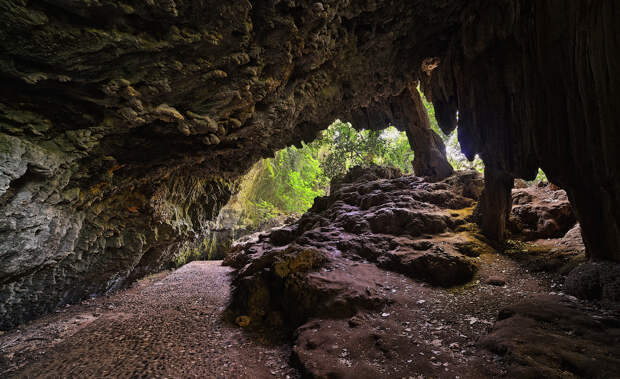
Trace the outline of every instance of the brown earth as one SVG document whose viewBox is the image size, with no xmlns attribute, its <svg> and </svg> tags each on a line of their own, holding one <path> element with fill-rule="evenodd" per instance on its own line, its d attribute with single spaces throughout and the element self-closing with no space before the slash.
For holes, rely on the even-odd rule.
<svg viewBox="0 0 620 379">
<path fill-rule="evenodd" d="M 219 261 L 193 262 L 169 274 L 159 274 L 140 282 L 132 288 L 109 296 L 86 301 L 43 318 L 29 325 L 0 336 L 0 377 L 32 378 L 139 377 L 253 378 L 298 377 L 297 372 L 287 363 L 290 352 L 287 346 L 268 346 L 253 339 L 238 328 L 223 321 L 221 315 L 229 297 L 229 268 L 221 266 Z"/>
<path fill-rule="evenodd" d="M 502 252 L 491 247 L 468 220 L 480 192 L 480 178 L 475 173 L 460 173 L 443 181 L 431 183 L 384 168 L 355 171 L 332 187 L 332 195 L 317 200 L 313 209 L 296 223 L 251 237 L 229 256 L 228 262 L 239 269 L 235 272 L 216 261 L 191 263 L 174 272 L 155 275 L 113 295 L 88 300 L 0 336 L 0 377 L 129 377 L 296 378 L 304 375 L 321 378 L 480 378 L 493 377 L 610 378 L 620 371 L 620 308 L 608 302 L 583 301 L 565 293 L 564 275 L 585 258 L 578 224 L 561 237 L 544 238 L 547 229 L 531 229 L 527 242 L 512 240 Z M 565 209 L 568 199 L 552 188 L 527 189 L 533 202 L 520 201 L 510 221 L 525 225 L 533 213 L 545 221 L 528 225 L 562 224 L 559 219 L 567 214 L 544 211 L 547 203 L 555 209 Z M 520 198 L 525 190 L 515 190 L 514 196 Z M 224 320 L 231 315 L 238 326 Z"/>
<path fill-rule="evenodd" d="M 511 216 L 512 225 L 533 225 L 526 233 L 514 234 L 514 238 L 539 239 L 535 242 L 510 241 L 506 247 L 490 244 L 471 222 L 473 209 L 481 191 L 481 178 L 476 172 L 459 172 L 443 181 L 431 182 L 412 176 L 403 176 L 386 168 L 372 167 L 367 169 L 354 168 L 343 180 L 333 183 L 330 195 L 316 200 L 313 207 L 296 223 L 261 234 L 234 249 L 224 262 L 234 267 L 233 296 L 229 312 L 240 326 L 269 333 L 291 331 L 294 356 L 306 374 L 321 378 L 383 378 L 415 376 L 480 378 L 502 376 L 515 377 L 517 373 L 550 377 L 572 377 L 586 374 L 591 377 L 607 377 L 609 372 L 620 368 L 620 361 L 613 359 L 618 350 L 612 342 L 619 341 L 618 316 L 563 294 L 563 274 L 583 260 L 583 244 L 578 235 L 566 196 L 563 192 L 546 187 L 515 190 L 516 206 Z M 564 329 L 573 330 L 574 338 L 558 339 L 553 336 Z M 601 348 L 599 341 L 602 330 L 607 332 L 607 344 Z M 537 311 L 539 307 L 560 310 L 561 315 Z M 606 363 L 600 367 L 582 362 L 587 358 Z M 558 341 L 552 348 L 546 345 L 546 339 Z M 542 303 L 536 299 L 542 295 L 551 296 Z M 529 322 L 520 322 L 522 317 L 530 318 Z M 559 229 L 570 230 L 564 236 Z M 576 324 L 574 320 L 591 320 Z"/>
<path fill-rule="evenodd" d="M 536 374 L 542 350 L 545 371 L 550 366 L 572 362 L 578 369 L 559 371 L 549 377 L 577 377 L 594 369 L 583 356 L 602 358 L 604 373 L 619 368 L 617 360 L 618 315 L 559 293 L 561 285 L 557 276 L 529 270 L 505 255 L 489 253 L 481 255 L 480 269 L 470 284 L 450 289 L 433 287 L 400 274 L 377 269 L 367 278 L 389 303 L 372 312 L 363 311 L 350 318 L 325 320 L 310 320 L 296 331 L 292 366 L 289 346 L 260 343 L 253 334 L 221 320 L 229 294 L 229 268 L 220 266 L 218 261 L 191 263 L 170 274 L 165 273 L 147 278 L 128 290 L 70 307 L 0 337 L 1 377 L 141 377 L 280 378 L 301 376 L 294 366 L 300 363 L 304 371 L 314 376 L 350 378 L 415 377 L 451 378 L 520 377 L 523 373 Z M 490 279 L 499 277 L 506 281 L 503 287 L 487 283 Z M 538 295 L 546 295 L 545 303 L 529 300 Z M 545 340 L 550 337 L 555 338 L 553 348 Z M 496 323 L 499 314 L 503 320 Z"/>
</svg>

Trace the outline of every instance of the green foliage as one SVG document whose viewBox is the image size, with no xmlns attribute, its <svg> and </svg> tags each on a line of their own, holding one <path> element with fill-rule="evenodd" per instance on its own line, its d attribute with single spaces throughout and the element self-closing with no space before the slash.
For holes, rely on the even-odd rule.
<svg viewBox="0 0 620 379">
<path fill-rule="evenodd" d="M 274 158 L 266 159 L 258 162 L 242 183 L 242 191 L 236 198 L 245 213 L 246 224 L 255 225 L 264 220 L 292 213 L 303 213 L 311 206 L 315 197 L 324 195 L 328 182 L 322 170 L 318 159 L 320 146 L 303 144 L 303 148 L 289 147 L 276 153 Z"/>
<path fill-rule="evenodd" d="M 449 136 L 443 133 L 439 126 L 436 118 L 433 104 L 426 100 L 425 96 L 420 92 L 418 88 L 423 103 L 426 109 L 429 118 L 431 129 L 441 137 L 445 144 L 449 137 Z"/>
<path fill-rule="evenodd" d="M 534 180 L 529 181 L 525 182 L 529 185 L 533 185 L 540 182 L 545 182 L 545 183 L 549 182 L 549 181 L 545 173 L 539 167 L 537 175 Z"/>
<path fill-rule="evenodd" d="M 548 180 L 545 173 L 541 170 L 543 169 L 539 169 L 537 175 L 535 179 L 536 182 L 548 182 Z"/>
<path fill-rule="evenodd" d="M 331 179 L 344 175 L 352 167 L 357 165 L 366 166 L 373 164 L 393 166 L 406 173 L 411 173 L 414 153 L 411 149 L 406 134 L 391 126 L 383 130 L 378 131 L 354 129 L 351 124 L 337 120 L 320 135 L 318 139 L 309 144 L 302 144 L 301 148 L 289 147 L 277 152 L 273 158 L 263 160 L 257 163 L 246 177 L 241 185 L 242 190 L 236 197 L 236 207 L 243 211 L 244 223 L 255 226 L 265 220 L 294 213 L 303 213 L 311 206 L 315 197 L 328 193 Z M 460 151 L 460 147 L 455 132 L 448 136 L 443 134 L 438 125 L 433 106 L 422 97 L 428 113 L 432 129 L 441 136 L 446 146 L 446 150 L 449 161 L 455 169 L 470 169 L 483 170 L 483 163 L 478 157 L 470 163 Z"/>
<path fill-rule="evenodd" d="M 387 141 L 388 148 L 383 153 L 377 160 L 377 164 L 392 166 L 398 168 L 405 173 L 412 173 L 413 171 L 411 162 L 414 160 L 414 153 L 411 149 L 408 138 L 404 132 L 399 132 L 395 127 L 389 127 L 381 133 L 382 138 Z"/>
<path fill-rule="evenodd" d="M 325 195 L 329 190 L 329 182 L 334 178 L 345 174 L 351 166 L 377 164 L 394 166 L 405 172 L 411 172 L 413 156 L 406 135 L 392 127 L 380 131 L 356 130 L 348 123 L 336 121 L 316 140 L 309 144 L 302 144 L 301 148 L 289 147 L 277 152 L 273 158 L 263 160 L 257 163 L 243 180 L 240 193 L 236 195 L 233 206 L 243 211 L 243 223 L 254 227 L 265 220 L 294 213 L 302 213 L 312 206 L 315 197 Z"/>
<path fill-rule="evenodd" d="M 400 132 L 393 127 L 380 131 L 363 130 L 359 131 L 354 129 L 350 123 L 344 123 L 337 119 L 323 134 L 322 138 L 317 143 L 322 144 L 326 152 L 321 162 L 321 166 L 326 176 L 330 179 L 346 174 L 349 168 L 358 165 L 364 166 L 372 164 L 387 165 L 399 168 L 404 172 L 410 173 L 412 169 L 411 162 L 413 158 L 413 153 L 410 148 L 408 140 L 405 133 Z"/>
<path fill-rule="evenodd" d="M 460 145 L 458 141 L 456 130 L 450 134 L 444 142 L 446 146 L 446 152 L 447 158 L 449 162 L 455 170 L 476 170 L 481 173 L 484 172 L 484 163 L 477 155 L 473 161 L 469 161 L 461 151 Z"/>
</svg>

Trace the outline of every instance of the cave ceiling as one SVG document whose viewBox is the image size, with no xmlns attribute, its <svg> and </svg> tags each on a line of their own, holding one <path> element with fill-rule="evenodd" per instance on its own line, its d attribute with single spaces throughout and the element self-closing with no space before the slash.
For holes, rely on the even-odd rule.
<svg viewBox="0 0 620 379">
<path fill-rule="evenodd" d="M 492 198 L 505 198 L 514 177 L 532 178 L 540 166 L 556 184 L 566 188 L 583 230 L 585 243 L 591 258 L 620 260 L 619 160 L 617 121 L 620 117 L 619 7 L 615 1 L 502 0 L 498 1 L 351 1 L 225 1 L 169 0 L 164 1 L 10 0 L 0 3 L 0 208 L 1 312 L 17 322 L 92 293 L 111 290 L 130 280 L 165 266 L 183 250 L 196 244 L 235 188 L 235 180 L 260 158 L 270 156 L 278 149 L 312 139 L 337 118 L 353 122 L 357 128 L 380 128 L 397 119 L 402 92 L 418 84 L 435 106 L 441 128 L 448 133 L 457 127 L 463 151 L 470 159 L 479 153 L 493 176 L 504 178 Z"/>
</svg>

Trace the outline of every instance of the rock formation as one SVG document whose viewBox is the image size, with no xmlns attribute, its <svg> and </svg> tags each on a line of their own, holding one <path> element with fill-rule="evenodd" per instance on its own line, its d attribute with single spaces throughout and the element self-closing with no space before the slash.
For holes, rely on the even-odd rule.
<svg viewBox="0 0 620 379">
<path fill-rule="evenodd" d="M 472 222 L 475 203 L 482 195 L 484 181 L 477 172 L 459 172 L 442 181 L 403 176 L 393 169 L 373 167 L 367 169 L 355 168 L 341 180 L 332 183 L 330 196 L 315 199 L 315 204 L 298 222 L 262 233 L 249 242 L 238 244 L 223 262 L 236 268 L 233 274 L 233 298 L 228 310 L 230 318 L 240 326 L 272 336 L 282 333 L 292 343 L 293 357 L 308 377 L 381 378 L 416 376 L 509 377 L 608 377 L 620 368 L 616 344 L 620 334 L 618 314 L 611 307 L 599 308 L 606 300 L 617 303 L 620 285 L 615 265 L 590 263 L 577 267 L 575 284 L 571 272 L 565 286 L 557 285 L 573 263 L 583 257 L 583 245 L 565 192 L 548 186 L 534 186 L 514 190 L 508 226 L 512 237 L 503 253 L 496 252 Z M 598 303 L 586 302 L 560 292 L 549 292 L 558 289 L 595 299 Z M 587 275 L 587 287 L 579 280 Z M 488 351 L 497 355 L 486 358 Z"/>
<path fill-rule="evenodd" d="M 588 253 L 593 260 L 620 260 L 618 137 L 620 74 L 618 59 L 619 6 L 613 1 L 412 1 L 214 1 L 179 0 L 140 2 L 62 0 L 10 0 L 0 3 L 0 74 L 3 83 L 0 99 L 0 328 L 7 328 L 76 299 L 109 290 L 178 259 L 188 249 L 196 249 L 208 233 L 208 225 L 234 190 L 234 181 L 256 161 L 282 147 L 310 140 L 337 118 L 351 121 L 359 128 L 382 128 L 387 120 L 408 131 L 419 156 L 416 171 L 443 178 L 450 172 L 441 161 L 442 146 L 433 134 L 424 131 L 412 86 L 419 82 L 435 106 L 441 127 L 447 132 L 457 127 L 464 153 L 471 158 L 478 152 L 486 162 L 488 184 L 480 209 L 483 229 L 490 238 L 502 239 L 512 177 L 532 178 L 539 166 L 567 192 L 582 228 Z"/>
<path fill-rule="evenodd" d="M 565 191 L 561 190 L 554 190 L 551 185 L 543 185 L 539 183 L 538 185 L 513 190 L 511 196 L 512 207 L 508 219 L 508 228 L 511 233 L 522 237 L 526 240 L 534 240 L 548 238 L 559 238 L 564 236 L 575 227 L 576 219 Z"/>
<path fill-rule="evenodd" d="M 620 178 L 618 165 L 620 153 L 616 147 L 619 141 L 617 122 L 620 112 L 614 101 L 619 96 L 620 66 L 617 59 L 620 47 L 615 37 L 620 29 L 616 21 L 620 15 L 618 5 L 612 1 L 519 1 L 505 0 L 497 2 L 470 2 L 461 14 L 462 22 L 439 66 L 426 81 L 425 92 L 432 97 L 442 129 L 448 131 L 455 129 L 458 110 L 458 133 L 463 151 L 470 159 L 478 152 L 484 161 L 491 186 L 487 187 L 486 195 L 491 203 L 498 202 L 498 209 L 490 213 L 485 200 L 481 201 L 487 233 L 501 239 L 501 228 L 494 230 L 492 225 L 503 225 L 506 207 L 501 200 L 507 198 L 508 181 L 513 177 L 533 179 L 539 166 L 553 182 L 566 190 L 580 222 L 588 255 L 595 260 L 620 260 L 620 217 L 619 210 Z"/>
<path fill-rule="evenodd" d="M 477 263 L 468 257 L 478 257 L 482 251 L 493 251 L 468 220 L 482 187 L 482 180 L 476 172 L 461 172 L 440 182 L 430 183 L 414 176 L 401 176 L 399 170 L 376 166 L 366 169 L 354 168 L 340 181 L 332 184 L 331 195 L 316 199 L 312 208 L 296 223 L 263 233 L 258 239 L 238 246 L 228 255 L 224 263 L 238 268 L 233 283 L 233 300 L 230 310 L 238 322 L 255 327 L 265 326 L 287 330 L 297 327 L 312 317 L 352 317 L 358 309 L 375 309 L 383 305 L 386 300 L 374 291 L 373 278 L 381 276 L 381 269 L 397 272 L 434 285 L 448 287 L 469 282 L 477 269 Z"/>
<path fill-rule="evenodd" d="M 512 305 L 502 310 L 489 335 L 482 337 L 479 344 L 498 354 L 507 357 L 509 361 L 509 376 L 514 378 L 523 377 L 613 377 L 620 366 L 619 353 L 617 341 L 620 336 L 620 329 L 617 318 L 604 315 L 593 317 L 572 302 L 559 296 L 538 296 L 528 301 Z"/>
</svg>

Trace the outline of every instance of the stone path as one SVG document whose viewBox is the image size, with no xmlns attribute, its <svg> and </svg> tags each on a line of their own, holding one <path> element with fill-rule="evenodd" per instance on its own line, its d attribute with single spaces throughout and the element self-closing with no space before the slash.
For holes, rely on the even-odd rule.
<svg viewBox="0 0 620 379">
<path fill-rule="evenodd" d="M 141 281 L 130 289 L 105 297 L 90 300 L 39 320 L 24 328 L 0 336 L 0 377 L 80 378 L 85 377 L 167 377 L 234 378 L 295 378 L 299 375 L 289 364 L 290 351 L 287 345 L 275 346 L 262 344 L 244 333 L 241 329 L 222 320 L 222 314 L 230 295 L 229 276 L 230 268 L 221 266 L 221 261 L 192 262 L 168 275 L 160 274 Z"/>
</svg>

